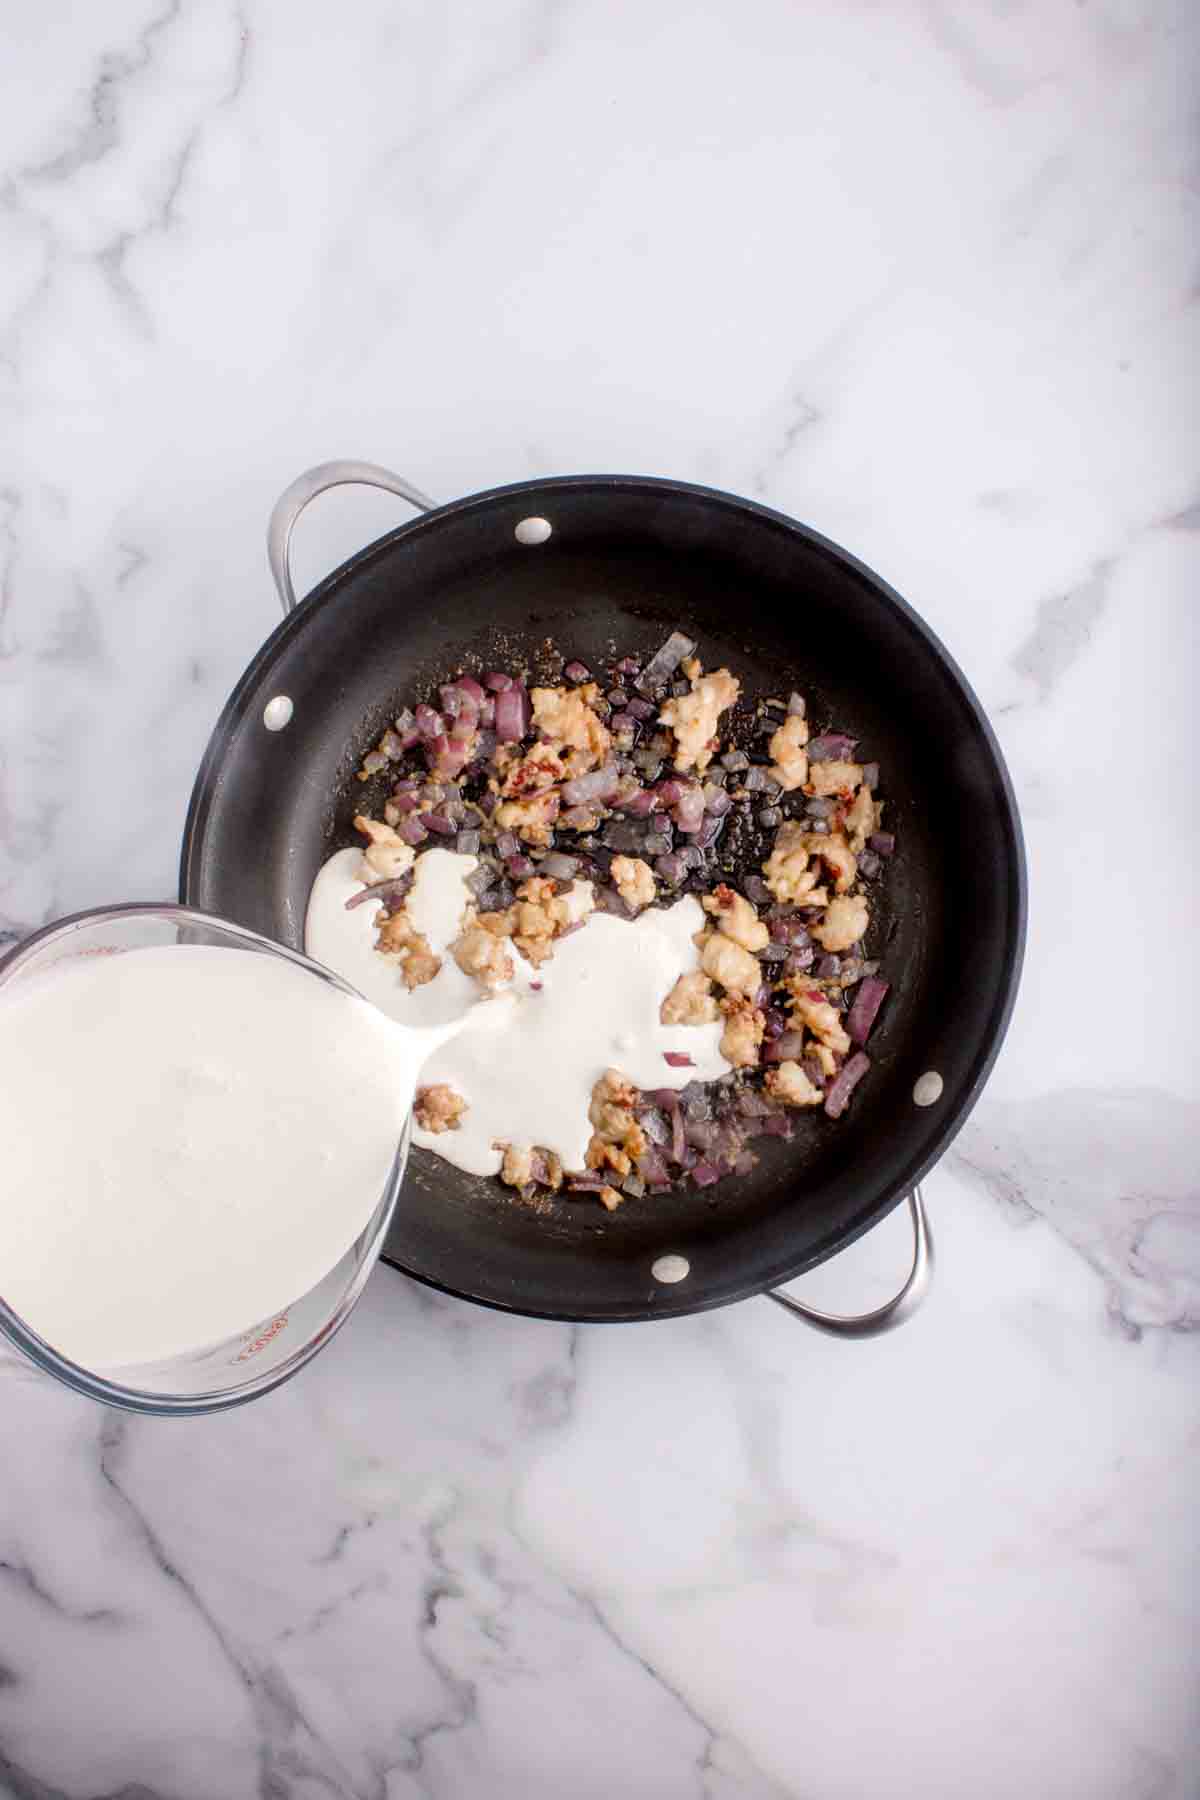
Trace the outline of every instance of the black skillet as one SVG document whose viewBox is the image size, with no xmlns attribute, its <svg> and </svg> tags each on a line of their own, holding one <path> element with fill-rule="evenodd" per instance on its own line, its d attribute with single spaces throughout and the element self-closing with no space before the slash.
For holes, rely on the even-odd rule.
<svg viewBox="0 0 1200 1800">
<path fill-rule="evenodd" d="M 272 517 L 269 549 L 286 616 L 239 681 L 211 737 L 192 796 L 182 850 L 181 899 L 301 949 L 308 889 L 324 858 L 356 837 L 350 820 L 365 798 L 354 772 L 390 717 L 456 671 L 527 665 L 553 674 L 563 656 L 601 670 L 618 656 L 649 654 L 675 626 L 698 638 L 705 667 L 728 665 L 756 697 L 805 693 L 814 730 L 833 725 L 860 739 L 859 756 L 880 763 L 888 823 L 899 843 L 867 944 L 895 985 L 869 1045 L 874 1064 L 840 1123 L 805 1114 L 792 1142 L 760 1140 L 761 1164 L 748 1176 L 627 1204 L 611 1217 L 588 1199 L 560 1200 L 549 1214 L 534 1213 L 494 1182 L 469 1177 L 416 1149 L 384 1256 L 412 1276 L 457 1295 L 522 1313 L 580 1321 L 630 1320 L 692 1312 L 768 1291 L 836 1253 L 908 1197 L 917 1238 L 912 1275 L 894 1302 L 861 1320 L 830 1320 L 773 1295 L 812 1322 L 855 1336 L 881 1329 L 910 1312 L 929 1278 L 929 1245 L 916 1185 L 946 1149 L 981 1090 L 1009 1022 L 1024 947 L 1025 877 L 1021 833 L 1006 768 L 981 706 L 946 650 L 908 605 L 862 563 L 817 533 L 768 508 L 692 484 L 619 476 L 561 478 L 516 484 L 435 508 L 406 483 L 370 464 L 337 463 L 309 472 L 286 492 Z M 427 510 L 354 556 L 297 605 L 286 560 L 291 529 L 304 505 L 331 486 L 358 481 L 383 487 Z"/>
</svg>

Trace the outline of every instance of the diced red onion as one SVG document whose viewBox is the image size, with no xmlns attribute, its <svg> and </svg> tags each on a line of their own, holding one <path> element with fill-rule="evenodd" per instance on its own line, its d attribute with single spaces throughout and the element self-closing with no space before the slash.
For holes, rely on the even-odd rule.
<svg viewBox="0 0 1200 1800">
<path fill-rule="evenodd" d="M 687 876 L 687 865 L 679 852 L 671 852 L 657 857 L 654 864 L 654 871 L 672 885 L 679 885 Z"/>
<path fill-rule="evenodd" d="M 639 1121 L 646 1136 L 652 1144 L 662 1147 L 667 1145 L 672 1136 L 671 1127 L 658 1108 L 650 1107 L 639 1110 Z"/>
<path fill-rule="evenodd" d="M 515 881 L 527 879 L 535 873 L 535 866 L 531 859 L 521 853 L 505 858 L 505 865 L 509 878 Z"/>
<path fill-rule="evenodd" d="M 475 678 L 469 675 L 462 675 L 457 678 L 457 686 L 468 696 L 475 701 L 477 707 L 483 703 L 485 697 L 483 687 Z"/>
<path fill-rule="evenodd" d="M 665 1185 L 669 1183 L 669 1171 L 661 1152 L 651 1144 L 647 1144 L 637 1160 L 637 1169 L 642 1178 L 651 1185 Z"/>
<path fill-rule="evenodd" d="M 706 816 L 703 821 L 700 829 L 694 836 L 695 845 L 702 850 L 709 848 L 719 837 L 725 822 L 722 817 Z"/>
<path fill-rule="evenodd" d="M 847 1061 L 826 1090 L 824 1109 L 827 1116 L 836 1119 L 842 1115 L 857 1084 L 868 1071 L 871 1065 L 869 1057 L 861 1050 L 854 1053 Z"/>
<path fill-rule="evenodd" d="M 614 888 L 600 885 L 594 888 L 594 902 L 597 910 L 611 914 L 621 918 L 630 919 L 635 916 L 635 911 Z"/>
<path fill-rule="evenodd" d="M 497 693 L 495 713 L 495 728 L 498 741 L 504 743 L 517 741 L 524 737 L 528 729 L 529 717 L 528 697 L 523 684 L 515 683 L 506 689 Z"/>
<path fill-rule="evenodd" d="M 764 963 L 771 964 L 785 960 L 789 953 L 787 945 L 782 943 L 772 941 L 765 945 L 759 953 L 760 958 Z"/>
<path fill-rule="evenodd" d="M 620 802 L 620 809 L 631 817 L 646 818 L 659 807 L 659 798 L 653 791 L 644 788 Z"/>
<path fill-rule="evenodd" d="M 723 816 L 728 813 L 732 805 L 730 797 L 721 787 L 713 783 L 706 783 L 702 793 L 705 809 L 711 816 Z"/>
<path fill-rule="evenodd" d="M 720 1178 L 720 1169 L 710 1162 L 698 1162 L 691 1172 L 691 1180 L 699 1187 L 704 1187 L 716 1183 Z"/>
<path fill-rule="evenodd" d="M 576 777 L 563 784 L 562 798 L 568 808 L 605 799 L 615 791 L 621 778 L 614 764 L 609 763 L 598 769 Z"/>
<path fill-rule="evenodd" d="M 695 1067 L 694 1059 L 686 1053 L 669 1051 L 663 1053 L 665 1062 L 672 1067 Z"/>
<path fill-rule="evenodd" d="M 670 807 L 676 804 L 684 793 L 688 791 L 688 783 L 675 777 L 668 777 L 657 784 L 656 792 L 663 807 Z"/>
<path fill-rule="evenodd" d="M 484 686 L 488 689 L 497 694 L 504 692 L 513 685 L 513 678 L 508 674 L 498 671 L 493 671 L 486 674 L 484 678 Z"/>
<path fill-rule="evenodd" d="M 643 847 L 646 855 L 653 857 L 670 853 L 672 849 L 672 837 L 656 831 L 648 834 L 644 840 Z"/>
<path fill-rule="evenodd" d="M 764 1060 L 770 1062 L 779 1062 L 796 1059 L 801 1055 L 803 1047 L 803 1032 L 799 1030 L 785 1030 L 767 1045 L 763 1053 Z"/>
<path fill-rule="evenodd" d="M 520 850 L 519 841 L 515 834 L 504 830 L 496 835 L 495 846 L 497 853 L 503 858 L 518 854 Z"/>
<path fill-rule="evenodd" d="M 622 687 L 615 687 L 606 693 L 605 697 L 608 702 L 615 710 L 620 711 L 624 709 L 628 700 L 628 695 Z"/>
<path fill-rule="evenodd" d="M 891 857 L 894 852 L 896 840 L 894 834 L 887 832 L 878 832 L 871 835 L 867 841 L 871 850 L 885 858 Z"/>
<path fill-rule="evenodd" d="M 789 715 L 803 717 L 806 713 L 806 704 L 804 698 L 798 693 L 794 691 L 789 696 L 787 711 Z"/>
<path fill-rule="evenodd" d="M 765 881 L 757 876 L 748 876 L 743 883 L 745 896 L 757 905 L 768 904 L 773 898 L 770 890 Z"/>
<path fill-rule="evenodd" d="M 678 853 L 687 869 L 696 869 L 702 866 L 704 862 L 704 853 L 693 844 L 685 844 Z"/>
<path fill-rule="evenodd" d="M 399 815 L 408 814 L 418 809 L 421 803 L 417 793 L 405 791 L 394 794 L 390 803 Z"/>
<path fill-rule="evenodd" d="M 434 812 L 427 812 L 420 815 L 420 821 L 426 830 L 442 836 L 449 836 L 456 835 L 456 824 L 443 814 Z"/>
<path fill-rule="evenodd" d="M 480 832 L 476 829 L 459 830 L 456 840 L 456 851 L 460 854 L 477 854 L 480 848 Z"/>
<path fill-rule="evenodd" d="M 852 757 L 857 744 L 857 739 L 838 733 L 827 733 L 812 739 L 807 746 L 809 761 L 846 760 Z"/>
<path fill-rule="evenodd" d="M 565 677 L 569 680 L 576 683 L 584 683 L 590 678 L 590 671 L 587 666 L 580 661 L 575 660 L 566 664 L 563 671 Z"/>
<path fill-rule="evenodd" d="M 762 1121 L 762 1129 L 765 1133 L 786 1139 L 791 1137 L 793 1133 L 792 1119 L 785 1113 L 775 1112 Z"/>
<path fill-rule="evenodd" d="M 777 1008 L 768 1007 L 764 1016 L 764 1037 L 769 1040 L 774 1040 L 781 1036 L 787 1028 L 785 1014 Z"/>
<path fill-rule="evenodd" d="M 814 973 L 819 979 L 828 980 L 835 978 L 839 975 L 841 967 L 841 958 L 835 954 L 829 953 L 820 957 L 815 966 Z"/>
<path fill-rule="evenodd" d="M 637 658 L 630 656 L 622 658 L 616 665 L 615 673 L 622 676 L 637 675 L 640 671 L 641 665 Z"/>
<path fill-rule="evenodd" d="M 470 749 L 466 742 L 441 735 L 427 742 L 425 748 L 426 756 L 433 774 L 441 778 L 449 778 L 461 772 L 469 759 Z"/>
<path fill-rule="evenodd" d="M 569 808 L 561 814 L 559 824 L 571 830 L 585 830 L 590 828 L 595 820 L 595 813 L 594 808 L 583 806 Z"/>
<path fill-rule="evenodd" d="M 684 1129 L 687 1142 L 702 1152 L 713 1150 L 720 1136 L 719 1127 L 710 1121 L 687 1119 Z"/>
<path fill-rule="evenodd" d="M 606 824 L 602 836 L 604 846 L 618 853 L 627 855 L 640 853 L 644 846 L 645 831 L 636 825 L 613 819 Z"/>
<path fill-rule="evenodd" d="M 642 691 L 657 686 L 670 678 L 684 658 L 690 655 L 695 648 L 695 641 L 676 629 L 654 654 L 641 672 L 636 684 Z"/>
<path fill-rule="evenodd" d="M 765 769 L 761 767 L 755 766 L 748 769 L 744 781 L 744 785 L 748 792 L 761 792 L 766 789 L 769 779 Z"/>
<path fill-rule="evenodd" d="M 749 759 L 745 752 L 738 750 L 734 750 L 722 754 L 719 760 L 724 768 L 729 771 L 739 771 L 746 770 L 749 766 Z"/>
<path fill-rule="evenodd" d="M 421 737 L 429 741 L 445 734 L 444 721 L 439 713 L 423 701 L 415 708 L 414 719 L 415 727 Z"/>
<path fill-rule="evenodd" d="M 699 831 L 704 821 L 705 803 L 703 791 L 698 788 L 686 788 L 682 793 L 672 809 L 672 816 L 681 830 L 693 834 Z"/>
<path fill-rule="evenodd" d="M 418 816 L 413 814 L 406 817 L 401 818 L 396 828 L 398 834 L 404 842 L 414 847 L 424 843 L 429 834 Z"/>
<path fill-rule="evenodd" d="M 389 904 L 395 900 L 402 899 L 411 887 L 413 880 L 413 871 L 410 869 L 398 877 L 390 878 L 367 887 L 350 897 L 345 903 L 345 910 L 352 910 L 368 902 Z"/>
<path fill-rule="evenodd" d="M 633 698 L 627 702 L 626 711 L 638 721 L 644 721 L 654 716 L 655 708 L 652 703 L 639 698 Z"/>
<path fill-rule="evenodd" d="M 783 815 L 779 807 L 769 806 L 761 809 L 758 815 L 758 822 L 765 829 L 774 829 L 782 823 Z"/>
<path fill-rule="evenodd" d="M 637 720 L 627 713 L 623 711 L 614 714 L 609 721 L 609 728 L 615 741 L 619 742 L 627 748 L 632 746 L 637 732 Z"/>
<path fill-rule="evenodd" d="M 863 765 L 862 779 L 863 785 L 873 789 L 879 785 L 880 775 L 880 765 L 876 762 L 871 762 Z"/>
<path fill-rule="evenodd" d="M 377 749 L 370 752 L 365 756 L 362 765 L 363 773 L 367 775 L 374 775 L 387 766 L 388 758 L 382 751 Z"/>
<path fill-rule="evenodd" d="M 816 952 L 811 944 L 796 946 L 789 953 L 785 966 L 785 973 L 792 974 L 802 972 L 810 969 Z"/>
<path fill-rule="evenodd" d="M 883 866 L 881 858 L 874 852 L 868 849 L 862 852 L 858 857 L 857 866 L 859 876 L 866 879 L 872 879 L 879 874 Z"/>
<path fill-rule="evenodd" d="M 487 695 L 481 704 L 479 711 L 479 722 L 490 734 L 490 728 L 494 725 L 495 711 L 495 700 L 493 696 Z M 492 750 L 495 747 L 493 734 Z"/>
<path fill-rule="evenodd" d="M 559 852 L 553 852 L 543 858 L 540 868 L 540 873 L 555 880 L 572 881 L 579 870 L 579 859 Z"/>
<path fill-rule="evenodd" d="M 485 864 L 472 871 L 465 879 L 465 886 L 477 897 L 484 895 L 495 879 L 495 873 L 493 869 Z"/>
<path fill-rule="evenodd" d="M 566 1177 L 567 1187 L 574 1192 L 589 1192 L 598 1193 L 601 1189 L 611 1184 L 602 1176 L 589 1174 L 568 1173 Z"/>
<path fill-rule="evenodd" d="M 846 1029 L 852 1041 L 860 1045 L 866 1043 L 884 999 L 889 991 L 889 982 L 875 977 L 866 977 L 859 984 L 852 1007 L 846 1021 Z"/>
</svg>

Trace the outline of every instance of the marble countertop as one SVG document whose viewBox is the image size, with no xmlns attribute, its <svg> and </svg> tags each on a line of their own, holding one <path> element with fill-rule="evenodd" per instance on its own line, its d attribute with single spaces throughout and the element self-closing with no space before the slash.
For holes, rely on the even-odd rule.
<svg viewBox="0 0 1200 1800">
<path fill-rule="evenodd" d="M 0 155 L 0 933 L 106 900 L 169 897 L 193 769 L 228 689 L 277 616 L 262 544 L 270 504 L 301 468 L 340 455 L 382 461 L 441 498 L 540 473 L 623 469 L 695 479 L 765 499 L 852 547 L 911 598 L 967 670 L 997 726 L 1021 797 L 1031 862 L 1031 943 L 1016 1019 L 987 1095 L 927 1187 L 940 1264 L 927 1307 L 893 1337 L 860 1345 L 819 1339 L 761 1300 L 686 1321 L 588 1330 L 489 1314 L 378 1271 L 351 1325 L 299 1380 L 246 1411 L 182 1424 L 105 1414 L 6 1361 L 0 1371 L 0 1792 L 18 1799 L 553 1800 L 885 1800 L 1191 1800 L 1197 1790 L 1200 1222 L 1196 1186 L 1196 593 L 1200 479 L 1195 252 L 1197 13 L 1185 3 L 994 6 L 963 0 L 726 4 L 597 0 L 199 4 L 106 0 L 9 18 Z M 386 495 L 344 492 L 307 515 L 296 536 L 302 588 L 399 516 Z M 824 1304 L 864 1307 L 894 1287 L 908 1252 L 903 1213 L 795 1290 Z"/>
</svg>

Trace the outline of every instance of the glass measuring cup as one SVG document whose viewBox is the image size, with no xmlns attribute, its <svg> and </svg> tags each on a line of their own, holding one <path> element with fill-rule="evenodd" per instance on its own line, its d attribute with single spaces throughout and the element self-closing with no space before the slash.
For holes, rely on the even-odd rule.
<svg viewBox="0 0 1200 1800">
<path fill-rule="evenodd" d="M 389 1175 L 369 1220 L 351 1246 L 318 1283 L 271 1317 L 249 1324 L 239 1334 L 193 1354 L 102 1375 L 63 1356 L 0 1298 L 0 1331 L 41 1370 L 88 1397 L 136 1412 L 171 1415 L 198 1414 L 236 1406 L 268 1392 L 302 1368 L 334 1335 L 354 1307 L 378 1258 L 404 1177 L 411 1127 L 407 1119 Z M 355 991 L 325 967 L 233 923 L 182 906 L 164 903 L 119 905 L 65 917 L 24 940 L 0 960 L 0 990 L 78 957 L 111 955 L 142 948 L 201 944 L 282 958 L 349 995 Z"/>
</svg>

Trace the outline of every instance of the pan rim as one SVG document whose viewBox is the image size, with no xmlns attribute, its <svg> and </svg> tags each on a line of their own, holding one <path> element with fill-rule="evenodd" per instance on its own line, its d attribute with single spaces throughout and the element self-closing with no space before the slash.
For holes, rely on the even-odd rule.
<svg viewBox="0 0 1200 1800">
<path fill-rule="evenodd" d="M 978 1049 L 951 1105 L 930 1118 L 930 1137 L 852 1222 L 828 1233 L 799 1257 L 782 1256 L 764 1273 L 710 1288 L 698 1299 L 648 1285 L 641 1305 L 590 1307 L 583 1301 L 560 1310 L 471 1292 L 469 1285 L 449 1285 L 386 1255 L 380 1260 L 427 1287 L 501 1312 L 570 1323 L 623 1323 L 701 1313 L 770 1291 L 816 1267 L 849 1246 L 886 1216 L 939 1162 L 973 1110 L 1004 1043 L 1015 1006 L 1027 941 L 1028 879 L 1024 839 L 1012 781 L 1001 747 L 981 702 L 953 655 L 910 603 L 868 564 L 816 529 L 772 507 L 723 490 L 671 478 L 620 474 L 574 474 L 529 479 L 482 490 L 434 507 L 368 543 L 329 573 L 272 631 L 244 669 L 214 725 L 195 778 L 185 820 L 179 866 L 180 902 L 197 905 L 188 895 L 198 873 L 204 829 L 221 781 L 225 748 L 267 670 L 317 609 L 336 603 L 340 589 L 362 565 L 385 555 L 398 541 L 415 539 L 450 519 L 524 496 L 545 497 L 581 489 L 691 497 L 719 508 L 753 516 L 799 538 L 866 586 L 896 617 L 954 690 L 980 737 L 992 769 L 1004 841 L 1004 868 L 997 872 L 997 885 L 1004 889 L 1007 935 L 1001 956 L 1002 969 Z"/>
</svg>

